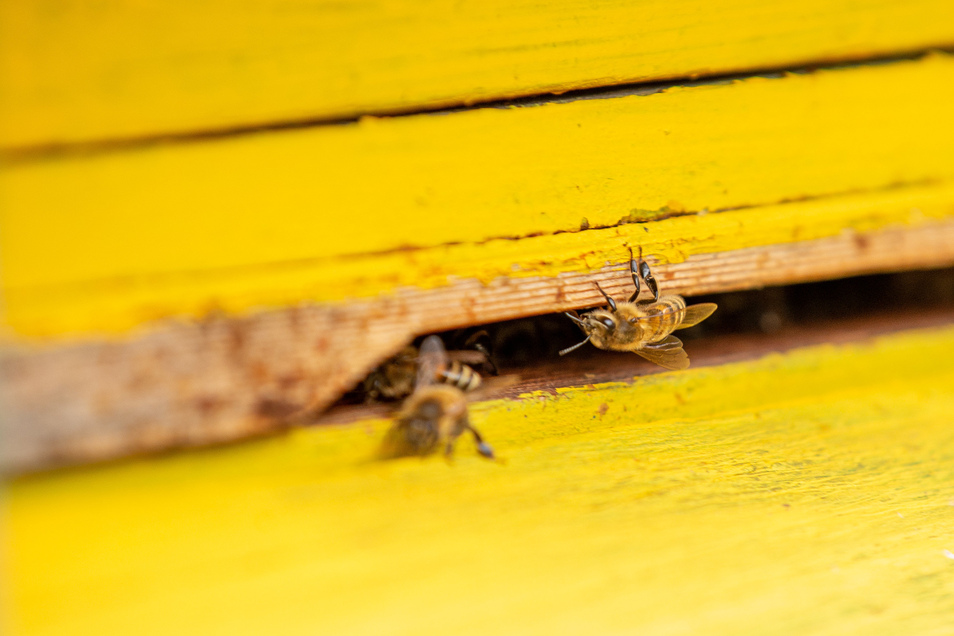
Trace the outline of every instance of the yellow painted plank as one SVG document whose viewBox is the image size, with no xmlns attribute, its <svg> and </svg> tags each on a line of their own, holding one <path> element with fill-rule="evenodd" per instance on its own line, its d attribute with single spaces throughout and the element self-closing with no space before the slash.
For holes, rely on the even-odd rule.
<svg viewBox="0 0 954 636">
<path fill-rule="evenodd" d="M 448 104 L 647 80 L 920 50 L 954 43 L 954 8 L 945 0 L 884 1 L 805 0 L 766 4 L 755 0 L 650 0 L 589 3 L 577 1 L 399 2 L 213 1 L 174 6 L 147 6 L 128 0 L 109 0 L 92 4 L 62 1 L 50 3 L 4 2 L 0 8 L 0 141 L 7 148 L 186 132 Z"/>
<path fill-rule="evenodd" d="M 891 227 L 932 232 L 938 221 L 954 219 L 954 183 L 888 190 L 697 216 L 682 216 L 644 224 L 630 224 L 575 233 L 548 234 L 515 240 L 504 239 L 350 256 L 341 260 L 323 259 L 250 269 L 233 268 L 196 274 L 139 276 L 97 284 L 10 288 L 6 290 L 7 338 L 68 338 L 88 333 L 119 333 L 172 316 L 201 318 L 211 313 L 241 314 L 253 309 L 291 307 L 302 301 L 334 304 L 344 299 L 367 299 L 399 290 L 436 289 L 454 281 L 477 281 L 487 287 L 503 286 L 500 301 L 515 279 L 543 279 L 591 272 L 614 266 L 622 270 L 630 255 L 626 246 L 640 246 L 656 266 L 656 275 L 667 287 L 686 294 L 686 274 L 694 274 L 697 266 L 687 262 L 688 269 L 671 282 L 659 263 L 683 263 L 690 258 L 716 253 L 731 256 L 731 251 L 839 236 L 848 231 L 853 237 Z M 688 282 L 689 293 L 746 287 L 743 279 L 724 289 L 707 277 L 702 291 Z M 954 251 L 919 243 L 920 254 L 952 259 Z M 858 273 L 849 262 L 827 272 L 812 272 L 812 277 Z M 765 272 L 750 271 L 740 277 L 757 286 L 767 283 Z M 771 279 L 774 284 L 802 281 L 782 267 L 777 268 L 781 276 Z M 554 290 L 537 284 L 549 304 L 543 311 L 560 309 L 553 299 Z M 896 245 L 891 255 L 882 254 L 880 261 L 890 267 L 903 267 L 891 258 L 902 253 Z M 483 305 L 493 302 L 471 291 L 466 298 Z M 596 293 L 590 282 L 579 293 Z M 482 316 L 483 320 L 499 320 L 505 316 Z M 630 284 L 628 275 L 620 274 L 624 286 Z"/>
<path fill-rule="evenodd" d="M 282 132 L 11 165 L 0 176 L 0 270 L 13 329 L 29 331 L 32 316 L 57 314 L 55 331 L 123 330 L 149 316 L 193 314 L 199 305 L 242 309 L 275 301 L 260 294 L 262 276 L 273 279 L 282 303 L 376 293 L 410 281 L 371 279 L 368 292 L 360 284 L 330 288 L 304 282 L 318 269 L 326 280 L 347 258 L 399 249 L 579 230 L 584 217 L 590 227 L 613 226 L 622 219 L 653 220 L 679 210 L 702 213 L 837 196 L 869 198 L 865 204 L 821 205 L 833 216 L 818 224 L 766 221 L 766 233 L 738 234 L 729 217 L 711 213 L 685 222 L 661 257 L 677 261 L 699 248 L 714 252 L 773 241 L 807 240 L 849 228 L 882 226 L 950 215 L 950 185 L 954 172 L 954 127 L 945 124 L 954 95 L 954 58 L 939 54 L 919 61 L 669 90 L 659 94 L 505 110 L 488 109 L 449 115 L 364 121 L 354 125 Z M 500 265 L 531 273 L 552 269 L 507 253 L 505 240 L 480 248 Z M 179 305 L 163 286 L 188 288 Z M 74 304 L 69 298 L 89 294 L 99 304 Z M 416 269 L 417 282 L 435 282 Z M 220 289 L 223 277 L 232 279 L 227 292 Z"/>
<path fill-rule="evenodd" d="M 344 308 L 336 304 L 305 304 L 238 317 L 216 313 L 197 321 L 166 321 L 132 337 L 79 342 L 57 341 L 57 347 L 9 346 L 0 362 L 0 398 L 5 417 L 0 420 L 0 469 L 27 471 L 240 439 L 286 428 L 288 421 L 320 412 L 357 384 L 382 361 L 417 335 L 563 310 L 592 307 L 603 302 L 594 281 L 616 297 L 626 297 L 633 289 L 626 263 L 615 262 L 604 268 L 550 277 L 503 278 L 484 286 L 478 279 L 466 279 L 432 289 L 406 288 L 377 298 L 351 302 Z M 954 266 L 954 221 L 865 233 L 847 232 L 826 239 L 701 255 L 673 265 L 656 264 L 652 270 L 666 293 L 697 294 L 890 271 Z M 617 237 L 608 237 L 602 249 L 625 253 Z M 917 324 L 924 326 L 930 315 L 920 315 Z"/>
<path fill-rule="evenodd" d="M 949 593 L 954 512 L 949 485 L 954 477 L 954 362 L 954 328 L 891 335 L 871 343 L 807 348 L 758 360 L 560 392 L 476 405 L 474 419 L 507 462 L 498 466 L 475 457 L 470 442 L 460 441 L 456 462 L 405 460 L 389 463 L 368 462 L 386 423 L 298 431 L 266 442 L 19 480 L 8 487 L 7 520 L 10 613 L 7 633 L 37 635 L 85 633 L 280 633 L 393 634 L 580 633 L 941 634 L 954 622 L 954 598 Z"/>
</svg>

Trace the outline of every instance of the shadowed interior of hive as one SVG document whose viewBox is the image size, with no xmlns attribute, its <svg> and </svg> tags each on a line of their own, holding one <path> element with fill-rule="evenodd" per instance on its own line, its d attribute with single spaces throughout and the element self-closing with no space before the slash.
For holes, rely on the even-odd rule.
<svg viewBox="0 0 954 636">
<path fill-rule="evenodd" d="M 719 310 L 697 326 L 677 332 L 694 366 L 708 366 L 741 360 L 810 345 L 856 341 L 898 331 L 931 327 L 954 322 L 954 268 L 884 274 L 692 297 L 688 303 L 715 302 Z M 457 349 L 476 332 L 482 330 L 501 378 L 488 378 L 475 399 L 514 397 L 532 391 L 610 381 L 623 381 L 666 370 L 630 353 L 603 351 L 587 345 L 561 358 L 558 352 L 579 342 L 583 337 L 579 329 L 564 314 L 549 314 L 441 333 L 448 350 Z M 359 385 L 328 412 L 316 418 L 316 423 L 336 423 L 389 415 L 396 404 L 384 402 L 365 404 L 365 395 Z"/>
</svg>

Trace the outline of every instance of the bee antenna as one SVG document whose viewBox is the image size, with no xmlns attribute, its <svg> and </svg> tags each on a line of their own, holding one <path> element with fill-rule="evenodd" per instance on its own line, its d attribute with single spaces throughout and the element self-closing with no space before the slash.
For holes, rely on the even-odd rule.
<svg viewBox="0 0 954 636">
<path fill-rule="evenodd" d="M 585 324 L 583 320 L 581 319 L 576 315 L 568 312 L 564 312 L 566 316 L 570 318 L 572 320 L 577 324 L 581 326 Z"/>
<path fill-rule="evenodd" d="M 590 341 L 590 336 L 583 340 L 583 341 L 577 344 L 562 350 L 557 353 L 561 356 L 563 356 L 579 348 L 585 344 Z"/>
</svg>

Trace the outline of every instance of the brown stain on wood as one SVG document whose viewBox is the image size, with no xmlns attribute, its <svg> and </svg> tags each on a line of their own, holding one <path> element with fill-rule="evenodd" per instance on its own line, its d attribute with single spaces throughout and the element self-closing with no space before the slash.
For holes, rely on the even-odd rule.
<svg viewBox="0 0 954 636">
<path fill-rule="evenodd" d="M 300 412 L 304 405 L 278 399 L 264 397 L 259 399 L 255 406 L 255 413 L 267 420 L 282 421 Z"/>
<path fill-rule="evenodd" d="M 628 296 L 632 284 L 626 264 L 611 264 L 593 272 L 510 279 L 506 284 L 484 285 L 475 280 L 460 280 L 436 289 L 401 289 L 389 295 L 342 305 L 306 305 L 236 317 L 216 315 L 195 323 L 173 322 L 122 340 L 90 341 L 50 349 L 9 348 L 0 355 L 0 399 L 4 403 L 2 463 L 6 470 L 20 471 L 109 459 L 119 456 L 235 440 L 287 426 L 288 417 L 312 418 L 329 406 L 383 360 L 397 352 L 416 335 L 603 304 L 595 280 L 614 296 Z M 910 229 L 895 229 L 865 234 L 863 244 L 854 235 L 696 256 L 675 264 L 654 264 L 655 275 L 667 292 L 688 295 L 886 271 L 954 265 L 954 222 L 943 222 Z"/>
</svg>

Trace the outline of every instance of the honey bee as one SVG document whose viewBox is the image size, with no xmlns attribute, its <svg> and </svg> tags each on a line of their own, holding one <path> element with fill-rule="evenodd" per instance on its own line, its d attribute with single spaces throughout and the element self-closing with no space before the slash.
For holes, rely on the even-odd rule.
<svg viewBox="0 0 954 636">
<path fill-rule="evenodd" d="M 419 352 L 414 346 L 408 346 L 374 370 L 363 382 L 365 401 L 369 403 L 382 400 L 397 400 L 405 398 L 413 392 L 417 380 L 419 367 Z M 446 384 L 468 392 L 477 389 L 482 384 L 481 376 L 470 366 L 461 360 L 466 360 L 474 364 L 479 364 L 489 360 L 489 354 L 478 347 L 475 351 L 455 351 L 453 360 L 445 351 L 439 363 L 429 365 L 433 375 L 428 381 Z"/>
<path fill-rule="evenodd" d="M 681 340 L 672 335 L 673 331 L 694 326 L 711 315 L 718 306 L 713 303 L 704 303 L 688 306 L 683 298 L 677 295 L 659 296 L 658 285 L 647 264 L 641 258 L 638 265 L 630 249 L 630 268 L 635 290 L 627 302 L 617 302 L 604 291 L 597 282 L 597 287 L 609 305 L 609 309 L 597 309 L 580 316 L 573 313 L 566 313 L 582 330 L 587 335 L 583 341 L 558 353 L 562 356 L 589 342 L 601 349 L 620 351 L 631 351 L 652 362 L 668 369 L 678 370 L 688 368 L 690 363 Z M 650 301 L 636 302 L 640 291 L 639 275 L 643 278 L 654 298 Z"/>
<path fill-rule="evenodd" d="M 454 385 L 436 383 L 441 376 L 441 370 L 450 364 L 440 337 L 430 336 L 423 341 L 419 351 L 415 390 L 403 404 L 382 445 L 380 456 L 384 458 L 431 454 L 443 445 L 445 456 L 451 457 L 455 440 L 468 430 L 473 436 L 480 454 L 489 459 L 495 459 L 493 450 L 470 423 L 466 397 L 462 389 Z"/>
<path fill-rule="evenodd" d="M 398 400 L 410 395 L 413 390 L 417 369 L 417 361 L 418 353 L 416 348 L 412 346 L 407 346 L 394 356 L 386 361 L 369 374 L 363 382 L 363 390 L 366 403 L 382 400 Z"/>
</svg>

